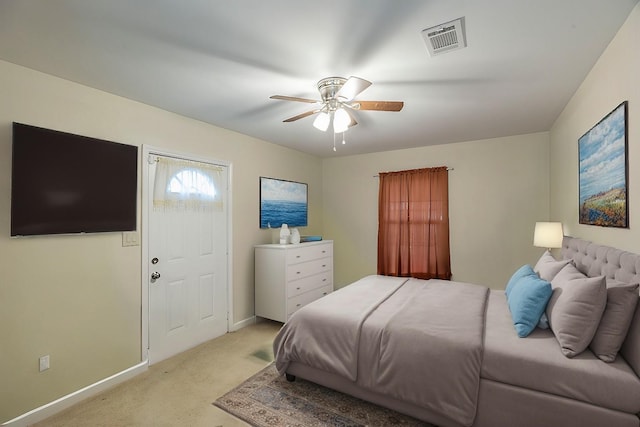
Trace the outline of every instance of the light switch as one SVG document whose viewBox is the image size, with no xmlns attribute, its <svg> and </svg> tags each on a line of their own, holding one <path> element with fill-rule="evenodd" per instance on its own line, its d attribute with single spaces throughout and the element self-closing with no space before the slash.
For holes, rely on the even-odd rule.
<svg viewBox="0 0 640 427">
<path fill-rule="evenodd" d="M 123 247 L 134 246 L 138 246 L 139 244 L 139 236 L 137 231 L 132 231 L 128 232 L 123 232 L 122 235 L 122 245 Z"/>
<path fill-rule="evenodd" d="M 41 372 L 46 370 L 49 369 L 50 365 L 50 356 L 48 355 L 46 355 L 39 358 L 39 371 Z"/>
</svg>

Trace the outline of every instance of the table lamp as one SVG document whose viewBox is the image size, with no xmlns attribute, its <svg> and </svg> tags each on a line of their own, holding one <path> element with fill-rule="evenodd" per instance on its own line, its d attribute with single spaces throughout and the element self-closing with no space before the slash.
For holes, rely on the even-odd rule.
<svg viewBox="0 0 640 427">
<path fill-rule="evenodd" d="M 563 235 L 562 222 L 535 222 L 534 239 L 533 245 L 537 247 L 543 247 L 549 249 L 562 247 Z"/>
</svg>

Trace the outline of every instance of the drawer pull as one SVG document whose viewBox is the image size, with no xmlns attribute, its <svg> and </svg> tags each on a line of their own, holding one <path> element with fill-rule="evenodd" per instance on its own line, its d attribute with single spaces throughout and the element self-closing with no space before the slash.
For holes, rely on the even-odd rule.
<svg viewBox="0 0 640 427">
<path fill-rule="evenodd" d="M 328 280 L 325 278 L 323 278 L 322 281 L 325 282 Z"/>
<path fill-rule="evenodd" d="M 296 255 L 296 258 L 300 258 L 301 256 L 300 255 Z"/>
<path fill-rule="evenodd" d="M 323 292 L 323 295 L 327 295 L 327 292 Z"/>
<path fill-rule="evenodd" d="M 300 290 L 302 288 L 298 287 L 297 286 L 296 290 Z"/>
<path fill-rule="evenodd" d="M 299 271 L 297 272 L 295 273 L 297 274 L 301 274 L 301 272 Z"/>
<path fill-rule="evenodd" d="M 323 268 L 326 267 L 326 264 L 323 264 L 322 266 Z"/>
<path fill-rule="evenodd" d="M 297 306 L 295 307 L 299 307 L 302 305 L 299 303 L 295 305 Z"/>
</svg>

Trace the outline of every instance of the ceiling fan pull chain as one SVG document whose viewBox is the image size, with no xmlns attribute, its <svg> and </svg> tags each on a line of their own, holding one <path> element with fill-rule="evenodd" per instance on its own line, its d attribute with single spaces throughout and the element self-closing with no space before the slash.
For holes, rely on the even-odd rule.
<svg viewBox="0 0 640 427">
<path fill-rule="evenodd" d="M 346 140 L 345 133 L 347 132 L 343 132 L 342 135 L 342 144 L 344 145 L 346 144 Z"/>
<path fill-rule="evenodd" d="M 333 150 L 334 152 L 338 151 L 336 149 L 336 135 L 337 134 L 333 133 Z"/>
</svg>

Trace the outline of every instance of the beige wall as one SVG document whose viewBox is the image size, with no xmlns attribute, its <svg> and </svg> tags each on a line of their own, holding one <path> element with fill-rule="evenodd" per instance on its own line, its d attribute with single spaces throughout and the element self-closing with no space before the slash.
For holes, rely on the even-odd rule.
<svg viewBox="0 0 640 427">
<path fill-rule="evenodd" d="M 562 221 L 569 234 L 640 252 L 640 232 L 637 226 L 640 198 L 638 146 L 640 139 L 640 56 L 635 52 L 640 35 L 640 5 L 636 8 L 559 118 L 550 132 L 325 160 L 317 158 L 0 61 L 0 301 L 0 423 L 136 364 L 140 361 L 141 247 L 122 247 L 120 234 L 9 239 L 11 121 L 15 121 L 137 145 L 143 144 L 231 162 L 233 169 L 233 323 L 239 323 L 253 315 L 253 244 L 270 242 L 271 232 L 258 229 L 258 176 L 271 176 L 309 183 L 310 225 L 303 234 L 321 234 L 335 240 L 335 280 L 338 288 L 376 270 L 378 172 L 444 165 L 455 168 L 450 173 L 450 208 L 453 279 L 478 283 L 501 289 L 515 267 L 535 261 L 542 250 L 531 245 L 534 222 L 549 219 Z M 629 100 L 630 230 L 619 230 L 577 225 L 577 139 L 623 100 Z M 51 354 L 51 369 L 39 374 L 37 359 L 44 354 Z"/>
<path fill-rule="evenodd" d="M 640 55 L 637 50 L 640 39 L 640 5 L 637 5 L 623 26 L 593 68 L 555 123 L 550 133 L 550 207 L 551 219 L 563 222 L 565 233 L 600 243 L 640 253 Z M 629 191 L 628 196 L 630 229 L 620 229 L 583 225 L 578 224 L 578 139 L 624 100 L 628 100 L 628 137 Z"/>
<path fill-rule="evenodd" d="M 9 238 L 10 208 L 11 122 L 15 121 L 139 146 L 145 144 L 213 159 L 229 161 L 232 165 L 233 229 L 233 323 L 240 323 L 254 315 L 253 278 L 253 244 L 271 242 L 271 231 L 258 229 L 259 176 L 269 176 L 309 183 L 310 225 L 303 234 L 322 234 L 322 169 L 320 159 L 73 83 L 0 61 L 0 241 L 0 423 L 137 364 L 141 357 L 141 247 L 122 247 L 121 233 L 75 236 Z M 51 370 L 38 373 L 38 358 L 46 353 L 51 356 Z"/>
<path fill-rule="evenodd" d="M 377 248 L 377 222 L 378 172 L 410 169 L 445 165 L 454 168 L 449 174 L 451 264 L 454 280 L 484 284 L 493 288 L 502 288 L 515 269 L 523 264 L 535 262 L 541 250 L 532 246 L 534 223 L 548 218 L 548 133 L 526 135 L 330 159 L 324 159 L 323 166 L 324 236 L 335 240 L 335 285 L 341 287 L 365 275 L 376 273 Z"/>
</svg>

